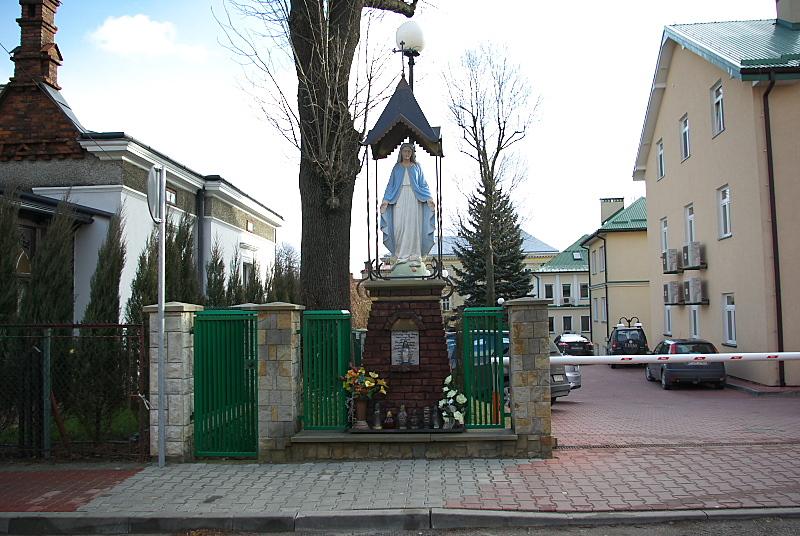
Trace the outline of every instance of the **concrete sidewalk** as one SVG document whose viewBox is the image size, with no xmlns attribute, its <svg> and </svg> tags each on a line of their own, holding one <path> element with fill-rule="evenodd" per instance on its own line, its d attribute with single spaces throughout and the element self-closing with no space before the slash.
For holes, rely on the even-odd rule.
<svg viewBox="0 0 800 536">
<path fill-rule="evenodd" d="M 615 369 L 599 365 L 583 367 L 584 386 L 553 406 L 553 428 L 559 444 L 552 459 L 408 460 L 278 464 L 234 463 L 204 463 L 156 465 L 63 464 L 45 463 L 0 465 L 0 534 L 168 533 L 204 528 L 251 532 L 324 530 L 335 531 L 599 524 L 773 516 L 800 516 L 800 398 L 795 396 L 754 396 L 732 389 L 719 390 L 690 387 L 669 391 L 644 380 L 641 368 Z"/>
</svg>

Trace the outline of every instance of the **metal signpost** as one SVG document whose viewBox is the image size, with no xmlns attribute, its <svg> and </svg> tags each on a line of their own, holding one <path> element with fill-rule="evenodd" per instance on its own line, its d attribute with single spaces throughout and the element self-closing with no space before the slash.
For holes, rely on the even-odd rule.
<svg viewBox="0 0 800 536">
<path fill-rule="evenodd" d="M 166 443 L 165 420 L 166 398 L 164 394 L 165 386 L 165 358 L 164 354 L 165 338 L 164 304 L 165 300 L 165 262 L 166 178 L 166 166 L 154 165 L 150 170 L 148 175 L 147 188 L 148 207 L 153 221 L 158 224 L 159 231 L 158 248 L 158 377 L 158 467 L 165 467 L 165 453 Z"/>
</svg>

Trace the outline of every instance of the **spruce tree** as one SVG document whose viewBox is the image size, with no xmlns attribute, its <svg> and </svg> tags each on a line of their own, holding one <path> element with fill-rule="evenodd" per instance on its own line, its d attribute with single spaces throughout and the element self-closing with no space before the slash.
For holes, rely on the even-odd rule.
<svg viewBox="0 0 800 536">
<path fill-rule="evenodd" d="M 234 253 L 229 265 L 230 269 L 226 291 L 227 302 L 231 305 L 237 305 L 245 303 L 245 293 L 241 275 L 241 257 L 238 245 L 234 249 Z"/>
<path fill-rule="evenodd" d="M 72 207 L 65 200 L 58 204 L 51 222 L 44 237 L 31 261 L 31 274 L 30 283 L 22 298 L 20 305 L 20 319 L 26 323 L 72 323 L 74 306 L 73 257 L 74 253 L 73 244 L 74 213 Z"/>
<path fill-rule="evenodd" d="M 127 395 L 130 391 L 127 384 L 131 371 L 118 328 L 85 328 L 76 350 L 72 369 L 76 380 L 71 405 L 72 410 L 93 441 L 98 442 L 103 438 L 113 422 L 127 402 Z M 123 235 L 124 217 L 121 209 L 110 221 L 106 239 L 99 249 L 97 266 L 90 282 L 90 300 L 83 319 L 83 324 L 118 324 L 120 312 L 120 282 L 126 254 Z"/>
<path fill-rule="evenodd" d="M 165 253 L 165 298 L 167 302 L 174 301 L 195 304 L 202 304 L 203 300 L 198 277 L 194 251 L 194 242 L 193 217 L 188 212 L 184 212 L 176 225 L 169 217 L 166 226 Z"/>
<path fill-rule="evenodd" d="M 289 244 L 283 243 L 276 252 L 275 262 L 271 271 L 268 287 L 267 300 L 269 302 L 277 301 L 291 303 L 300 304 L 301 297 L 300 282 L 300 257 L 296 250 Z"/>
<path fill-rule="evenodd" d="M 210 258 L 206 265 L 206 305 L 213 307 L 224 307 L 229 305 L 226 295 L 225 288 L 225 263 L 223 258 L 222 249 L 219 238 L 220 237 L 216 237 L 212 246 Z"/>
<path fill-rule="evenodd" d="M 247 303 L 252 303 L 259 304 L 264 303 L 266 299 L 264 287 L 261 276 L 261 269 L 260 264 L 257 259 L 253 259 L 252 270 L 248 273 L 248 277 L 245 283 L 245 299 Z"/>
<path fill-rule="evenodd" d="M 15 190 L 11 188 L 6 188 L 0 200 L 0 323 L 12 322 L 16 315 L 19 295 L 19 285 L 16 274 L 17 270 L 17 260 L 22 251 L 20 245 L 20 234 L 18 218 L 19 202 L 18 196 Z"/>
<path fill-rule="evenodd" d="M 461 218 L 459 222 L 458 237 L 454 250 L 461 263 L 461 268 L 454 267 L 454 282 L 457 293 L 464 297 L 466 307 L 489 306 L 497 306 L 492 297 L 487 297 L 486 286 L 487 275 L 486 270 L 487 230 L 491 238 L 494 262 L 495 297 L 502 297 L 507 300 L 525 296 L 532 290 L 531 273 L 524 266 L 523 238 L 518 215 L 508 194 L 500 188 L 494 190 L 493 201 L 489 205 L 485 189 L 480 188 L 468 197 L 468 219 Z"/>
</svg>

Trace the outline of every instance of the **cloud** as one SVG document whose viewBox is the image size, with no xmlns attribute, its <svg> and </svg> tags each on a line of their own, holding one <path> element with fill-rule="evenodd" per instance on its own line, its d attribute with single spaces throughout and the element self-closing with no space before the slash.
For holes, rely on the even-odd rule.
<svg viewBox="0 0 800 536">
<path fill-rule="evenodd" d="M 108 17 L 100 27 L 90 34 L 90 38 L 101 50 L 128 55 L 177 56 L 185 60 L 198 60 L 206 58 L 209 54 L 208 50 L 202 45 L 190 46 L 176 42 L 177 30 L 171 22 L 159 22 L 151 20 L 147 15 L 139 14 L 134 16 Z"/>
</svg>

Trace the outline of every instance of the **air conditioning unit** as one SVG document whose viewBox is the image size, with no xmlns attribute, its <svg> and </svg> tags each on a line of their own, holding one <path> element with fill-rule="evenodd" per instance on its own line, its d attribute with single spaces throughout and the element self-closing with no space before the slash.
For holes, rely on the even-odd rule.
<svg viewBox="0 0 800 536">
<path fill-rule="evenodd" d="M 689 303 L 699 303 L 703 301 L 702 282 L 701 278 L 697 277 L 688 279 L 689 287 Z"/>
<path fill-rule="evenodd" d="M 672 304 L 681 303 L 682 301 L 679 291 L 679 283 L 676 281 L 670 281 L 663 284 L 664 300 L 664 304 Z"/>
<path fill-rule="evenodd" d="M 573 298 L 569 297 L 563 297 L 562 300 L 562 305 L 572 305 L 573 303 Z"/>
<path fill-rule="evenodd" d="M 694 268 L 702 266 L 702 261 L 701 244 L 698 242 L 692 242 L 684 245 L 682 250 L 683 266 L 685 268 L 689 267 Z"/>
<path fill-rule="evenodd" d="M 682 282 L 682 290 L 683 298 L 684 302 L 689 303 L 691 303 L 690 285 L 690 281 L 687 279 Z"/>
<path fill-rule="evenodd" d="M 663 272 L 676 272 L 680 270 L 679 263 L 679 257 L 677 249 L 669 249 L 662 254 Z"/>
</svg>

